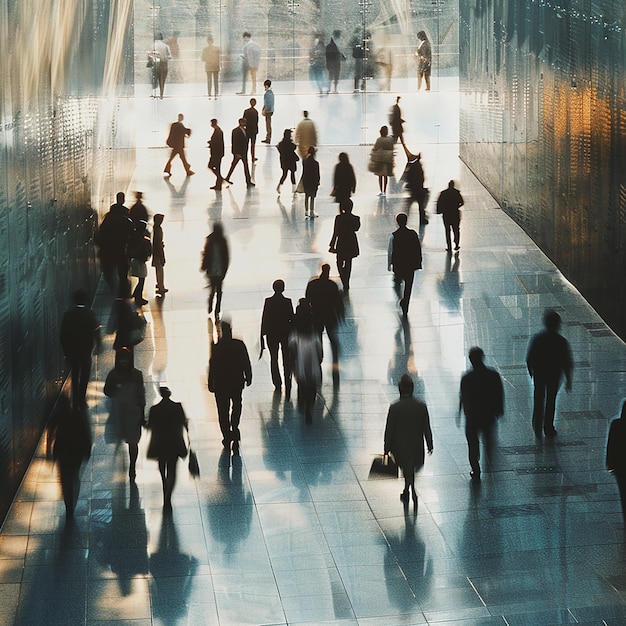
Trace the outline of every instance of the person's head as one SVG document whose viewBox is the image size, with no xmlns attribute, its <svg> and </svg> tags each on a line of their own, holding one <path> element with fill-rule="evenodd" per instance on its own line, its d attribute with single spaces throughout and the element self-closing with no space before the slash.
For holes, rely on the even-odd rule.
<svg viewBox="0 0 626 626">
<path fill-rule="evenodd" d="M 338 40 L 341 36 L 341 31 L 339 30 L 334 30 L 332 35 L 334 39 Z"/>
<path fill-rule="evenodd" d="M 308 118 L 309 114 L 310 113 L 306 110 L 302 112 L 304 113 L 303 114 L 304 118 Z"/>
<path fill-rule="evenodd" d="M 399 96 L 397 96 L 396 100 L 396 104 L 399 104 L 401 97 Z"/>
<path fill-rule="evenodd" d="M 450 180 L 448 184 L 448 188 L 453 189 L 455 185 L 455 184 L 454 180 Z"/>
<path fill-rule="evenodd" d="M 321 267 L 321 271 L 320 276 L 326 278 L 328 278 L 330 274 L 330 266 L 328 263 L 324 263 Z"/>
<path fill-rule="evenodd" d="M 143 197 L 143 192 L 139 191 L 135 191 L 134 193 L 136 201 L 140 203 Z"/>
<path fill-rule="evenodd" d="M 166 399 L 170 398 L 171 394 L 171 390 L 166 386 L 160 386 L 159 388 L 159 392 L 162 398 Z"/>
<path fill-rule="evenodd" d="M 217 221 L 216 221 L 213 226 L 213 234 L 219 237 L 223 237 L 223 226 L 221 222 Z"/>
<path fill-rule="evenodd" d="M 217 118 L 212 118 L 210 121 L 211 127 L 215 128 L 218 126 L 218 122 Z"/>
<path fill-rule="evenodd" d="M 251 107 L 254 107 L 257 103 L 257 102 L 256 98 L 251 98 L 249 102 L 250 102 Z"/>
<path fill-rule="evenodd" d="M 285 141 L 291 140 L 292 133 L 291 129 L 285 129 L 283 133 L 283 140 L 287 140 Z"/>
<path fill-rule="evenodd" d="M 213 37 L 209 35 L 206 40 L 209 45 L 213 43 L 214 41 Z"/>
<path fill-rule="evenodd" d="M 349 157 L 347 153 L 343 152 L 341 152 L 338 157 L 339 163 L 345 164 L 349 163 Z"/>
<path fill-rule="evenodd" d="M 315 146 L 309 146 L 307 150 L 307 154 L 311 157 L 314 158 L 316 153 L 316 149 Z"/>
<path fill-rule="evenodd" d="M 162 41 L 164 38 L 163 34 L 160 31 L 156 36 L 156 40 Z"/>
<path fill-rule="evenodd" d="M 246 119 L 242 117 L 238 119 L 238 122 L 240 127 L 245 128 L 246 126 Z"/>
<path fill-rule="evenodd" d="M 116 195 L 116 200 L 117 204 L 123 204 L 125 201 L 125 193 L 123 192 L 118 192 Z"/>
<path fill-rule="evenodd" d="M 387 137 L 388 135 L 388 127 L 385 125 L 383 125 L 380 129 L 380 136 L 383 137 Z"/>
<path fill-rule="evenodd" d="M 73 297 L 74 304 L 83 306 L 87 305 L 88 301 L 87 294 L 85 290 L 81 288 L 74 290 Z"/>
<path fill-rule="evenodd" d="M 425 31 L 421 30 L 417 33 L 417 38 L 422 41 L 425 41 L 427 38 Z"/>
<path fill-rule="evenodd" d="M 265 89 L 268 90 L 271 86 L 272 82 L 270 79 L 266 79 L 263 84 Z"/>
<path fill-rule="evenodd" d="M 469 360 L 473 367 L 475 368 L 479 367 L 483 365 L 484 355 L 484 351 L 479 347 L 472 347 L 469 351 Z"/>
<path fill-rule="evenodd" d="M 403 227 L 407 226 L 408 218 L 407 214 L 403 213 L 399 213 L 396 217 L 396 221 L 399 227 Z"/>
<path fill-rule="evenodd" d="M 221 335 L 223 339 L 228 339 L 232 338 L 232 327 L 229 321 L 222 321 L 220 325 L 221 329 Z"/>
<path fill-rule="evenodd" d="M 403 374 L 400 379 L 398 385 L 400 396 L 403 397 L 412 396 L 414 388 L 414 384 L 412 378 L 407 374 Z"/>
<path fill-rule="evenodd" d="M 181 113 L 179 113 L 178 116 L 178 121 L 181 122 L 184 120 L 184 115 Z"/>
<path fill-rule="evenodd" d="M 133 362 L 132 353 L 129 347 L 125 347 L 118 348 L 116 352 L 115 363 L 115 367 L 124 370 L 130 370 L 132 367 L 132 360 Z"/>
<path fill-rule="evenodd" d="M 245 41 L 249 41 L 251 38 L 251 33 L 247 32 L 244 32 L 242 36 L 244 40 Z"/>
<path fill-rule="evenodd" d="M 340 203 L 340 208 L 341 212 L 347 213 L 351 213 L 353 209 L 353 201 L 349 198 L 344 198 Z"/>
<path fill-rule="evenodd" d="M 272 286 L 274 293 L 278 294 L 282 294 L 283 293 L 285 288 L 285 284 L 283 280 L 282 279 L 278 279 L 273 282 Z"/>
<path fill-rule="evenodd" d="M 153 224 L 156 226 L 160 226 L 163 222 L 164 218 L 164 214 L 159 213 L 154 215 L 153 220 Z"/>
<path fill-rule="evenodd" d="M 543 320 L 545 328 L 550 331 L 558 331 L 561 325 L 561 317 L 556 311 L 552 310 L 547 310 L 544 314 Z"/>
</svg>

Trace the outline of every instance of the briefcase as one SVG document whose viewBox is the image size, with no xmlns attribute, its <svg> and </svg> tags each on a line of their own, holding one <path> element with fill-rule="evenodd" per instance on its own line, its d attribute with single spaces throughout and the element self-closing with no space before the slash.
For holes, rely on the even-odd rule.
<svg viewBox="0 0 626 626">
<path fill-rule="evenodd" d="M 370 470 L 370 477 L 379 478 L 390 477 L 397 478 L 399 474 L 398 466 L 395 460 L 391 454 L 385 454 L 381 455 L 377 455 L 373 461 Z"/>
</svg>

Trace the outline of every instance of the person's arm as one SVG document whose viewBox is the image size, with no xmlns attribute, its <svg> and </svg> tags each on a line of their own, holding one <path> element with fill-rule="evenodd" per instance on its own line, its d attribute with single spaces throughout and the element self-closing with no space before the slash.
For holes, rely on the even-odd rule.
<svg viewBox="0 0 626 626">
<path fill-rule="evenodd" d="M 337 253 L 336 252 L 335 246 L 338 238 L 337 229 L 337 222 L 338 216 L 335 217 L 333 233 L 329 244 L 329 252 L 333 253 Z"/>
<path fill-rule="evenodd" d="M 250 386 L 252 381 L 252 373 L 251 364 L 246 346 L 242 341 L 241 345 L 243 349 L 242 354 L 243 355 L 244 367 L 243 374 L 244 372 L 244 379 L 246 386 Z"/>
<path fill-rule="evenodd" d="M 392 271 L 392 264 L 393 244 L 394 240 L 393 235 L 392 233 L 389 237 L 387 255 L 387 259 L 388 271 Z"/>
<path fill-rule="evenodd" d="M 385 429 L 384 438 L 384 454 L 388 454 L 388 453 L 393 451 L 391 446 L 393 437 L 394 424 L 391 413 L 391 406 L 388 411 Z"/>
<path fill-rule="evenodd" d="M 428 410 L 425 404 L 424 407 L 425 415 L 424 436 L 426 441 L 428 453 L 432 455 L 433 449 L 433 439 Z"/>
<path fill-rule="evenodd" d="M 573 361 L 569 344 L 565 339 L 564 341 L 565 357 L 565 361 L 564 372 L 566 379 L 566 385 L 565 387 L 567 392 L 570 392 L 572 388 Z"/>
</svg>

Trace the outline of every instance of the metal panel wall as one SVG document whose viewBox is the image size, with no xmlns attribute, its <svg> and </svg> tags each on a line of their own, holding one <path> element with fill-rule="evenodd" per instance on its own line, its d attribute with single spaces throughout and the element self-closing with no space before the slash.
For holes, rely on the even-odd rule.
<svg viewBox="0 0 626 626">
<path fill-rule="evenodd" d="M 103 115 L 109 98 L 96 98 L 107 68 L 109 31 L 117 26 L 131 35 L 126 40 L 132 42 L 132 19 L 116 23 L 114 11 L 123 0 L 67 0 L 62 3 L 33 0 L 0 0 L 0 156 L 0 522 L 4 517 L 35 448 L 63 379 L 65 365 L 58 342 L 60 319 L 75 288 L 81 286 L 94 291 L 98 275 L 92 243 L 99 208 L 108 204 L 115 191 L 110 173 L 115 170 L 118 183 L 130 177 L 129 151 L 112 151 L 111 146 L 133 147 L 130 139 L 117 136 L 114 113 Z M 117 66 L 107 69 L 116 95 L 123 95 L 132 85 L 132 43 L 117 55 Z M 122 153 L 125 162 L 113 162 Z"/>
<path fill-rule="evenodd" d="M 566 2 L 546 2 L 542 0 L 477 0 L 460 3 L 461 156 L 503 207 L 535 240 L 615 330 L 626 339 L 626 318 L 623 313 L 626 302 L 625 202 L 626 178 L 626 97 L 625 12 L 623 0 L 570 0 Z"/>
</svg>

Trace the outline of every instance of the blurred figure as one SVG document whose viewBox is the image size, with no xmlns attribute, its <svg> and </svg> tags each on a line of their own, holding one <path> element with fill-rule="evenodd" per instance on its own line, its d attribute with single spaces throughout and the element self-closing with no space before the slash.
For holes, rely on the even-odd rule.
<svg viewBox="0 0 626 626">
<path fill-rule="evenodd" d="M 344 293 L 348 292 L 350 288 L 350 280 L 352 264 L 352 259 L 359 255 L 359 247 L 356 233 L 360 228 L 360 217 L 352 213 L 353 203 L 351 199 L 347 199 L 344 203 L 340 205 L 340 212 L 335 218 L 333 234 L 329 246 L 329 252 L 333 253 L 337 255 L 337 265 L 340 278 L 342 282 Z"/>
<path fill-rule="evenodd" d="M 242 392 L 245 386 L 250 386 L 252 379 L 252 371 L 247 349 L 243 341 L 233 338 L 230 324 L 222 321 L 221 328 L 222 334 L 220 339 L 213 348 L 209 363 L 208 390 L 215 394 L 219 423 L 223 438 L 222 444 L 226 450 L 232 445 L 233 454 L 238 454 L 241 436 L 239 427 L 242 410 Z"/>
<path fill-rule="evenodd" d="M 171 392 L 167 386 L 160 386 L 159 390 L 162 400 L 150 409 L 147 426 L 151 433 L 151 439 L 148 447 L 147 458 L 157 460 L 162 482 L 163 494 L 163 509 L 171 510 L 171 497 L 176 481 L 177 459 L 187 457 L 187 447 L 184 440 L 184 432 L 188 427 L 188 422 L 181 403 L 170 400 Z"/>
<path fill-rule="evenodd" d="M 80 471 L 83 463 L 89 460 L 91 454 L 92 440 L 91 431 L 85 407 L 72 407 L 68 398 L 62 394 L 59 398 L 58 404 L 55 410 L 52 427 L 54 439 L 53 456 L 58 464 L 62 493 L 68 518 L 73 517 L 80 492 Z"/>
<path fill-rule="evenodd" d="M 222 129 L 218 125 L 218 121 L 215 117 L 210 120 L 211 127 L 213 128 L 212 136 L 208 142 L 210 153 L 208 168 L 216 175 L 216 184 L 210 188 L 213 190 L 221 190 L 222 186 L 221 163 L 225 153 L 224 138 Z"/>
<path fill-rule="evenodd" d="M 202 255 L 201 271 L 204 271 L 209 282 L 210 291 L 208 301 L 208 311 L 210 314 L 213 310 L 214 299 L 216 299 L 215 312 L 218 317 L 221 310 L 222 292 L 222 284 L 229 265 L 229 250 L 228 243 L 224 235 L 222 223 L 216 222 L 213 227 L 213 232 L 207 236 Z"/>
<path fill-rule="evenodd" d="M 388 250 L 388 270 L 393 271 L 394 289 L 400 298 L 402 282 L 404 285 L 404 291 L 399 303 L 404 317 L 408 316 L 408 311 L 415 270 L 422 269 L 422 254 L 420 240 L 416 231 L 407 227 L 408 215 L 401 213 L 395 218 L 399 228 L 390 235 Z"/>
<path fill-rule="evenodd" d="M 139 224 L 142 221 L 146 223 L 149 221 L 149 215 L 147 207 L 143 203 L 143 192 L 139 191 L 135 191 L 135 202 L 129 211 L 129 217 L 136 229 Z"/>
<path fill-rule="evenodd" d="M 354 93 L 358 93 L 360 91 L 365 91 L 365 82 L 364 73 L 367 54 L 367 43 L 365 38 L 361 36 L 361 28 L 357 27 L 354 31 L 350 44 L 352 51 L 352 55 L 354 62 Z"/>
<path fill-rule="evenodd" d="M 402 502 L 407 503 L 412 490 L 412 498 L 415 508 L 417 505 L 417 496 L 414 485 L 415 471 L 421 469 L 425 461 L 424 440 L 430 455 L 433 451 L 433 440 L 427 407 L 423 401 L 413 397 L 414 384 L 409 374 L 404 374 L 400 379 L 398 386 L 401 398 L 391 405 L 388 412 L 384 438 L 384 448 L 385 454 L 391 452 L 402 471 L 405 485 L 400 497 Z"/>
<path fill-rule="evenodd" d="M 459 191 L 454 187 L 454 181 L 450 180 L 447 188 L 441 192 L 437 202 L 437 213 L 442 214 L 447 246 L 446 250 L 449 254 L 452 253 L 451 234 L 451 230 L 454 235 L 455 251 L 460 250 L 460 226 L 461 216 L 460 209 L 464 204 L 463 198 Z"/>
<path fill-rule="evenodd" d="M 201 59 L 205 66 L 205 70 L 207 78 L 207 89 L 208 97 L 211 98 L 213 91 L 216 101 L 219 93 L 218 89 L 220 66 L 220 48 L 214 44 L 214 40 L 212 36 L 207 36 L 207 46 L 203 49 Z"/>
<path fill-rule="evenodd" d="M 316 127 L 314 122 L 309 117 L 309 112 L 305 110 L 303 113 L 303 119 L 297 124 L 295 132 L 295 143 L 296 143 L 299 156 L 304 160 L 308 154 L 309 146 L 317 147 L 318 144 Z"/>
<path fill-rule="evenodd" d="M 154 44 L 155 62 L 156 60 L 155 71 L 156 77 L 159 87 L 159 96 L 162 100 L 164 93 L 164 88 L 168 72 L 168 61 L 173 58 L 170 48 L 163 40 L 163 33 L 158 33 L 155 39 Z"/>
<path fill-rule="evenodd" d="M 137 278 L 137 284 L 132 294 L 137 307 L 141 306 L 149 303 L 143 296 L 143 291 L 147 274 L 147 262 L 152 254 L 152 244 L 146 222 L 140 221 L 137 225 L 129 241 L 128 248 L 128 254 L 130 262 L 130 275 Z"/>
<path fill-rule="evenodd" d="M 625 528 L 626 530 L 626 422 L 626 401 L 624 401 L 622 407 L 620 416 L 612 421 L 610 427 L 607 445 L 606 456 L 606 467 L 615 477 L 618 485 Z"/>
<path fill-rule="evenodd" d="M 391 82 L 393 71 L 393 53 L 391 48 L 385 38 L 384 45 L 377 50 L 376 55 L 376 63 L 380 71 L 381 79 L 380 77 L 381 90 L 390 91 L 391 89 Z"/>
<path fill-rule="evenodd" d="M 191 129 L 184 126 L 183 122 L 184 118 L 183 114 L 179 112 L 177 122 L 171 123 L 169 134 L 166 142 L 167 146 L 171 148 L 171 152 L 168 160 L 164 168 L 164 173 L 167 177 L 171 175 L 171 162 L 178 155 L 185 169 L 187 176 L 192 176 L 195 172 L 192 171 L 190 166 L 186 159 L 184 150 L 185 146 L 185 138 L 191 136 Z"/>
<path fill-rule="evenodd" d="M 368 167 L 369 171 L 377 175 L 379 187 L 379 197 L 385 197 L 389 176 L 393 176 L 394 158 L 394 138 L 388 135 L 388 126 L 382 126 L 380 129 L 380 135 L 376 140 L 370 154 L 370 161 Z"/>
<path fill-rule="evenodd" d="M 336 42 L 341 38 L 341 31 L 337 30 L 334 30 L 329 43 L 326 45 L 325 52 L 326 67 L 328 74 L 328 89 L 332 88 L 332 93 L 338 93 L 338 83 L 340 76 L 341 68 L 341 64 L 346 58 L 344 54 L 340 51 Z"/>
<path fill-rule="evenodd" d="M 152 247 L 152 266 L 155 270 L 156 282 L 156 292 L 157 296 L 164 296 L 168 291 L 164 284 L 164 266 L 166 262 L 164 247 L 162 224 L 164 220 L 164 214 L 155 214 L 153 220 Z"/>
<path fill-rule="evenodd" d="M 469 462 L 471 467 L 470 477 L 479 481 L 481 473 L 479 462 L 480 458 L 479 434 L 482 434 L 488 465 L 493 457 L 494 433 L 497 418 L 504 414 L 504 393 L 501 379 L 498 373 L 484 364 L 484 351 L 478 347 L 472 347 L 469 352 L 469 359 L 472 366 L 471 370 L 465 373 L 461 380 L 459 413 L 464 410 L 466 418 L 466 437 L 468 445 Z"/>
<path fill-rule="evenodd" d="M 241 161 L 243 164 L 245 180 L 248 188 L 251 188 L 255 186 L 251 179 L 248 163 L 247 152 L 248 154 L 248 138 L 246 130 L 246 121 L 244 117 L 238 119 L 238 126 L 233 129 L 231 133 L 231 149 L 233 157 L 228 173 L 224 179 L 229 185 L 233 184 L 230 178 L 237 164 Z"/>
<path fill-rule="evenodd" d="M 402 117 L 402 113 L 399 104 L 401 97 L 397 96 L 395 104 L 391 106 L 389 117 L 389 124 L 392 130 L 392 134 L 395 144 L 399 141 L 403 143 L 403 125 L 405 121 Z"/>
<path fill-rule="evenodd" d="M 242 116 L 246 121 L 245 129 L 252 162 L 256 162 L 257 160 L 255 154 L 256 139 L 258 134 L 258 123 L 259 115 L 257 110 L 255 107 L 257 102 L 255 98 L 251 98 L 249 102 L 250 104 L 250 108 L 244 110 Z"/>
<path fill-rule="evenodd" d="M 271 142 L 272 130 L 272 117 L 274 112 L 275 100 L 274 93 L 271 87 L 272 81 L 267 78 L 264 82 L 264 97 L 263 101 L 262 114 L 265 118 L 266 132 L 266 138 L 261 142 L 268 144 Z"/>
<path fill-rule="evenodd" d="M 356 177 L 347 153 L 341 152 L 338 157 L 338 162 L 335 166 L 333 180 L 333 188 L 331 195 L 335 197 L 335 202 L 340 204 L 351 196 L 356 190 Z"/>
<path fill-rule="evenodd" d="M 417 57 L 418 91 L 421 89 L 422 82 L 424 79 L 426 92 L 430 90 L 430 83 L 432 59 L 431 45 L 424 30 L 422 30 L 417 33 L 418 45 L 415 55 Z"/>
<path fill-rule="evenodd" d="M 316 34 L 312 45 L 309 51 L 309 66 L 310 78 L 316 85 L 319 93 L 321 94 L 328 91 L 325 83 L 324 76 L 326 61 L 326 50 L 321 34 Z"/>
<path fill-rule="evenodd" d="M 251 81 L 251 95 L 256 95 L 256 90 L 257 72 L 260 64 L 261 52 L 260 46 L 251 39 L 251 33 L 245 31 L 242 36 L 243 37 L 242 64 L 242 86 L 241 91 L 236 95 L 244 95 L 246 92 L 246 82 L 249 73 Z"/>
<path fill-rule="evenodd" d="M 312 410 L 322 378 L 321 365 L 323 357 L 321 338 L 314 324 L 311 308 L 307 300 L 303 298 L 299 301 L 294 318 L 294 332 L 289 339 L 290 352 L 294 373 L 298 386 L 298 405 L 304 410 L 306 424 L 312 424 Z"/>
<path fill-rule="evenodd" d="M 72 403 L 74 408 L 86 407 L 86 393 L 91 372 L 92 358 L 93 351 L 99 352 L 101 344 L 100 330 L 101 326 L 97 320 L 93 311 L 88 305 L 88 298 L 86 292 L 82 289 L 77 289 L 73 295 L 74 306 L 64 313 L 61 324 L 60 333 L 60 341 L 63 352 L 70 368 L 71 380 Z"/>
<path fill-rule="evenodd" d="M 296 193 L 295 173 L 297 165 L 298 157 L 296 153 L 296 146 L 291 139 L 292 133 L 291 129 L 285 129 L 282 140 L 278 143 L 277 147 L 280 157 L 280 166 L 282 171 L 282 175 L 276 188 L 277 193 L 280 194 L 280 190 L 281 186 L 286 179 L 289 174 L 292 185 L 292 193 Z"/>
<path fill-rule="evenodd" d="M 111 321 L 116 334 L 113 345 L 113 349 L 117 351 L 122 348 L 129 349 L 132 356 L 133 351 L 133 347 L 142 341 L 141 331 L 143 326 L 143 334 L 145 337 L 145 329 L 146 321 L 144 317 L 131 302 L 131 298 L 117 298 L 114 303 Z"/>
<path fill-rule="evenodd" d="M 546 437 L 554 437 L 557 433 L 554 427 L 554 420 L 557 394 L 560 386 L 562 377 L 565 376 L 567 393 L 571 392 L 573 363 L 569 343 L 559 332 L 561 325 L 561 317 L 555 310 L 546 310 L 543 320 L 545 329 L 533 337 L 529 344 L 526 360 L 528 371 L 534 383 L 534 405 L 532 423 L 536 437 L 541 437 L 542 429 Z"/>
<path fill-rule="evenodd" d="M 405 210 L 408 214 L 413 203 L 417 201 L 419 212 L 421 225 L 427 225 L 429 221 L 426 211 L 429 195 L 428 189 L 424 187 L 424 183 L 425 177 L 423 167 L 421 163 L 421 154 L 415 155 L 411 153 L 403 142 L 403 146 L 407 157 L 407 163 L 403 176 L 410 193 L 406 203 Z"/>
<path fill-rule="evenodd" d="M 111 408 L 112 418 L 116 428 L 118 441 L 127 441 L 129 453 L 129 477 L 132 482 L 136 477 L 136 462 L 138 454 L 138 446 L 144 421 L 145 397 L 143 378 L 141 371 L 133 367 L 132 360 L 132 355 L 129 349 L 125 347 L 116 351 L 115 365 L 106 378 L 104 389 L 104 394 L 111 399 Z"/>
<path fill-rule="evenodd" d="M 302 170 L 302 179 L 301 177 L 302 188 L 305 195 L 304 201 L 305 215 L 305 219 L 309 218 L 313 219 L 319 216 L 314 211 L 315 200 L 320 183 L 320 167 L 318 162 L 315 158 L 316 150 L 315 146 L 309 146 L 308 151 L 308 155 L 303 159 Z"/>
<path fill-rule="evenodd" d="M 275 390 L 280 393 L 282 384 L 278 360 L 279 350 L 282 354 L 282 358 L 285 384 L 286 399 L 290 400 L 292 371 L 289 355 L 288 341 L 292 327 L 294 315 L 292 301 L 283 295 L 285 284 L 283 280 L 277 279 L 272 286 L 274 293 L 271 297 L 265 299 L 261 323 L 261 354 L 266 341 L 270 356 L 271 375 Z"/>
</svg>

